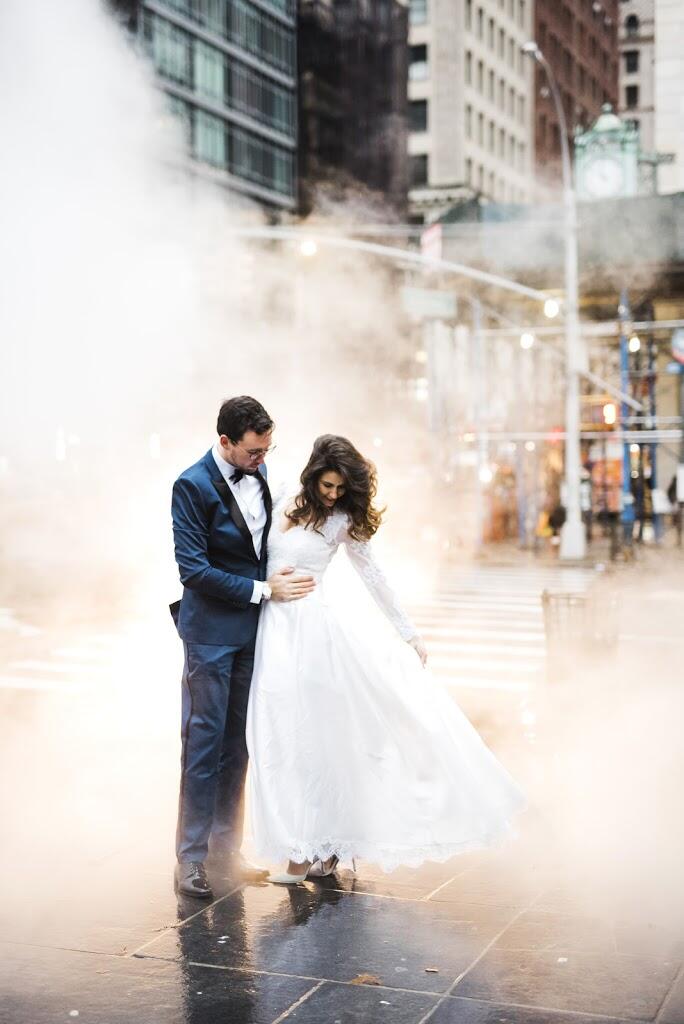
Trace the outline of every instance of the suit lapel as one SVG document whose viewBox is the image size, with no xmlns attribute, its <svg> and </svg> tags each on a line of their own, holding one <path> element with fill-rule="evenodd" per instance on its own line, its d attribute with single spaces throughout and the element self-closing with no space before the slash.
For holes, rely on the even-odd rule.
<svg viewBox="0 0 684 1024">
<path fill-rule="evenodd" d="M 272 521 L 272 497 L 268 486 L 265 465 L 262 465 L 258 471 L 258 478 L 261 485 L 264 504 L 266 512 L 266 522 L 262 536 L 261 551 L 261 562 L 265 565 L 267 557 L 267 543 Z"/>
<path fill-rule="evenodd" d="M 272 520 L 272 498 L 266 477 L 266 468 L 263 464 L 258 471 L 258 479 L 261 485 L 266 515 L 266 522 L 262 536 L 261 559 L 258 560 L 254 547 L 252 536 L 236 500 L 228 484 L 219 471 L 213 456 L 211 448 L 205 455 L 205 464 L 209 472 L 212 484 L 227 508 L 234 523 L 255 561 L 265 563 L 267 542 Z"/>
<path fill-rule="evenodd" d="M 251 555 L 255 561 L 258 561 L 254 547 L 252 537 L 238 504 L 230 488 L 225 480 L 221 477 L 212 477 L 212 483 L 215 489 L 228 508 L 231 517 L 242 537 L 249 549 Z"/>
</svg>

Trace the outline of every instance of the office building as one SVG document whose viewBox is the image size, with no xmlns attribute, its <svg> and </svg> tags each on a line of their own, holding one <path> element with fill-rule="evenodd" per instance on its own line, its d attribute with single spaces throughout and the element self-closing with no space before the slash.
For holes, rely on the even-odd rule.
<svg viewBox="0 0 684 1024">
<path fill-rule="evenodd" d="M 410 8 L 409 91 L 409 153 L 411 180 L 410 203 L 413 220 L 431 221 L 466 195 L 480 194 L 492 200 L 519 203 L 531 200 L 533 187 L 533 112 L 532 99 L 533 69 L 520 48 L 532 35 L 532 3 L 528 0 L 413 0 Z"/>
<path fill-rule="evenodd" d="M 296 98 L 296 0 L 121 0 L 115 5 L 124 12 L 154 64 L 160 84 L 168 98 L 169 106 L 185 123 L 190 152 L 196 161 L 213 169 L 220 180 L 233 189 L 274 209 L 294 209 L 296 202 L 297 103 Z"/>
</svg>

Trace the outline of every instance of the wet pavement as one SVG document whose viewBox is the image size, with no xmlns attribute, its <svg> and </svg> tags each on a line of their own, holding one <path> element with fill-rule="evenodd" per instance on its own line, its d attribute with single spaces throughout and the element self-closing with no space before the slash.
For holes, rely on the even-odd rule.
<svg viewBox="0 0 684 1024">
<path fill-rule="evenodd" d="M 150 645 L 150 626 L 110 633 L 89 629 L 8 636 L 0 710 L 4 723 L 0 766 L 4 782 L 0 813 L 6 828 L 0 908 L 0 1021 L 9 1024 L 44 1024 L 74 1020 L 90 1024 L 342 1024 L 425 1024 L 598 1024 L 609 1021 L 684 1024 L 684 930 L 678 917 L 678 892 L 654 884 L 668 871 L 658 817 L 648 821 L 653 837 L 622 877 L 620 862 L 641 837 L 607 810 L 592 743 L 604 744 L 604 728 L 586 736 L 587 783 L 574 748 L 565 749 L 569 709 L 588 704 L 585 716 L 570 719 L 573 734 L 616 706 L 625 695 L 623 681 L 604 680 L 603 704 L 590 705 L 596 679 L 548 691 L 541 675 L 521 698 L 536 723 L 522 723 L 510 692 L 467 691 L 491 744 L 529 791 L 533 809 L 521 820 L 520 835 L 499 849 L 387 875 L 370 865 L 344 866 L 335 877 L 290 888 L 240 883 L 219 864 L 210 865 L 215 898 L 209 903 L 173 896 L 171 843 L 175 816 L 179 654 L 163 627 Z M 598 817 L 573 810 L 572 827 L 550 814 L 548 796 L 569 766 L 580 774 L 579 800 L 595 781 Z M 625 640 L 625 659 L 639 668 L 627 694 L 634 701 L 659 665 L 651 646 L 638 646 L 639 620 L 633 608 Z M 658 645 L 678 643 L 679 606 L 672 619 L 658 615 Z M 671 607 L 674 591 L 660 583 L 646 598 Z M 626 733 L 627 758 L 633 754 L 628 721 L 611 718 L 611 726 Z M 606 832 L 585 849 L 582 835 L 598 823 Z M 670 646 L 662 664 L 680 665 L 681 651 Z M 630 799 L 647 804 L 629 778 Z M 672 854 L 671 875 L 680 877 L 679 860 Z M 578 799 L 570 787 L 561 800 Z M 665 789 L 662 803 L 675 806 Z"/>
<path fill-rule="evenodd" d="M 474 1024 L 601 1021 L 684 1021 L 684 986 L 681 979 L 684 942 L 675 935 L 637 922 L 606 922 L 588 915 L 531 856 L 524 838 L 502 850 L 387 876 L 359 867 L 358 876 L 344 869 L 336 878 L 289 888 L 238 884 L 214 867 L 215 899 L 208 904 L 172 896 L 169 872 L 117 879 L 112 868 L 69 880 L 51 908 L 44 905 L 22 931 L 18 921 L 2 921 L 3 998 L 0 1019 L 15 1024 L 45 1024 L 73 1019 L 94 1024 L 216 1024 L 271 1024 L 285 1020 L 308 1024 L 390 1021 L 400 1024 Z"/>
</svg>

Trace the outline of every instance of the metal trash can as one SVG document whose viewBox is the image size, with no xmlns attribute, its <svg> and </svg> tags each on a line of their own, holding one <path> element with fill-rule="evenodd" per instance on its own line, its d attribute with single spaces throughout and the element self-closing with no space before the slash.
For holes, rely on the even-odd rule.
<svg viewBox="0 0 684 1024">
<path fill-rule="evenodd" d="M 573 592 L 544 590 L 542 596 L 543 615 L 546 646 L 546 680 L 550 683 L 566 680 L 573 671 L 585 666 L 587 661 L 593 661 L 608 656 L 614 651 L 618 636 L 617 603 L 616 598 L 599 585 L 586 592 Z"/>
</svg>

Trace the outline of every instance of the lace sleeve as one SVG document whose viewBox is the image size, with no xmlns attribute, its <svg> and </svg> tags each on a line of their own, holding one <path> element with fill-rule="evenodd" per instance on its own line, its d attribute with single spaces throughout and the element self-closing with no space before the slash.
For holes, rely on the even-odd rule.
<svg viewBox="0 0 684 1024">
<path fill-rule="evenodd" d="M 339 538 L 344 542 L 350 560 L 368 590 L 381 610 L 396 629 L 403 640 L 410 640 L 419 633 L 401 606 L 376 560 L 370 543 L 352 540 L 345 531 L 344 537 Z"/>
</svg>

